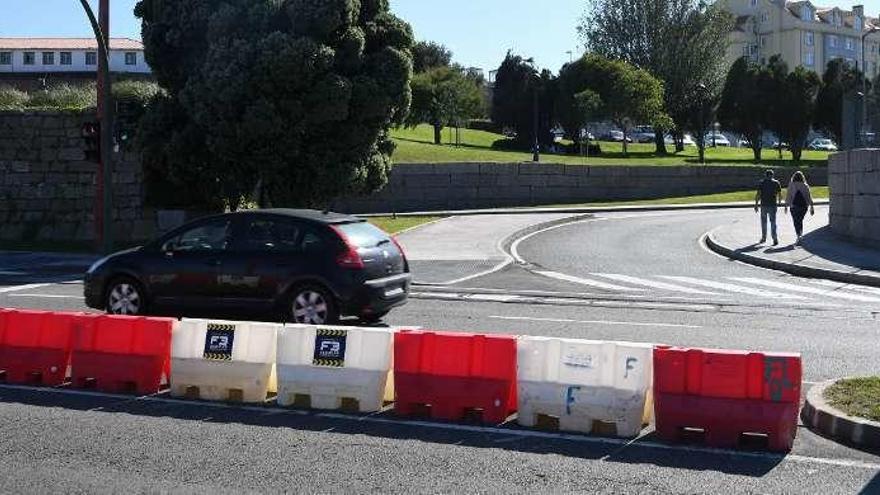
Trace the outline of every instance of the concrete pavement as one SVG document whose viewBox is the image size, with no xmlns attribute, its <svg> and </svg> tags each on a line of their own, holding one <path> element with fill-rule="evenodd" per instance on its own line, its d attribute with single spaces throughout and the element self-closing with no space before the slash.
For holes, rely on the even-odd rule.
<svg viewBox="0 0 880 495">
<path fill-rule="evenodd" d="M 869 285 L 880 288 L 880 251 L 848 242 L 833 233 L 828 226 L 829 210 L 826 206 L 816 207 L 816 216 L 807 216 L 802 244 L 797 247 L 790 216 L 779 210 L 778 222 L 781 244 L 775 247 L 768 243 L 759 245 L 760 229 L 757 213 L 751 212 L 745 213 L 731 222 L 725 223 L 709 233 L 706 240 L 710 248 L 723 255 L 747 263 L 804 277 L 819 278 L 845 283 Z"/>
</svg>

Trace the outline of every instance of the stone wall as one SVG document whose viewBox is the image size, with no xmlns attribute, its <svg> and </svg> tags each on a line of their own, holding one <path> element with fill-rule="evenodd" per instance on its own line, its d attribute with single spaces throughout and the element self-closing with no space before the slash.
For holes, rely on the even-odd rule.
<svg viewBox="0 0 880 495">
<path fill-rule="evenodd" d="M 834 154 L 829 161 L 829 176 L 831 191 L 831 228 L 833 232 L 874 247 L 880 248 L 880 149 L 858 150 Z"/>
<path fill-rule="evenodd" d="M 594 166 L 541 164 L 401 164 L 393 168 L 388 186 L 382 191 L 369 196 L 338 201 L 333 205 L 335 209 L 353 213 L 402 212 L 584 203 L 588 202 L 686 196 L 746 190 L 754 188 L 763 175 L 766 167 L 678 166 Z M 826 185 L 828 180 L 826 167 L 803 169 L 812 185 Z M 781 167 L 775 171 L 782 182 L 787 183 L 794 169 Z"/>
<path fill-rule="evenodd" d="M 81 135 L 81 127 L 84 122 L 94 120 L 94 111 L 85 112 L 0 112 L 0 226 L 0 240 L 31 241 L 90 241 L 94 239 L 94 205 L 97 164 L 85 159 L 86 144 Z M 155 214 L 144 211 L 141 160 L 136 153 L 115 153 L 113 181 L 112 185 L 115 239 L 122 243 L 149 238 L 155 230 Z"/>
</svg>

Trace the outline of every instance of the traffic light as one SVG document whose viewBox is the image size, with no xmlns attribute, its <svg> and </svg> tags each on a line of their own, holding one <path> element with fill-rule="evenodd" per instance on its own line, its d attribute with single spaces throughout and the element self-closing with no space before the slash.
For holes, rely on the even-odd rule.
<svg viewBox="0 0 880 495">
<path fill-rule="evenodd" d="M 99 122 L 85 122 L 81 128 L 81 134 L 85 142 L 86 148 L 85 152 L 87 160 L 99 163 L 101 158 L 100 139 L 101 135 L 100 124 Z"/>
</svg>

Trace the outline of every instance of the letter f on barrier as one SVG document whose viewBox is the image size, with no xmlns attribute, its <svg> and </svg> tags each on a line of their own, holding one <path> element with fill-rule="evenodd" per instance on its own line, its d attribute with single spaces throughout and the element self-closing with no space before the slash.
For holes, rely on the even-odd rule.
<svg viewBox="0 0 880 495">
<path fill-rule="evenodd" d="M 571 414 L 571 405 L 575 403 L 574 391 L 582 390 L 580 386 L 568 386 L 566 394 L 566 414 L 569 415 Z"/>
</svg>

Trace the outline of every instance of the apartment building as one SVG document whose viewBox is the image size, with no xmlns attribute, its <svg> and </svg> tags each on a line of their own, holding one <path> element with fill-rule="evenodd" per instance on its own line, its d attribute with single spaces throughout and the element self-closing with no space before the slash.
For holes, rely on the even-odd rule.
<svg viewBox="0 0 880 495">
<path fill-rule="evenodd" d="M 731 45 L 726 57 L 730 63 L 743 56 L 747 56 L 757 63 L 765 63 L 772 55 L 779 54 L 791 68 L 802 66 L 821 74 L 829 61 L 837 58 L 844 59 L 873 78 L 880 74 L 880 20 L 866 15 L 864 7 L 860 5 L 853 6 L 851 10 L 836 8 L 824 8 L 807 1 L 765 0 L 719 0 L 718 4 L 736 16 L 736 25 L 731 37 Z"/>
<path fill-rule="evenodd" d="M 11 84 L 25 89 L 46 83 L 61 82 L 73 82 L 85 79 L 94 80 L 97 69 L 98 47 L 95 38 L 0 38 L 0 83 Z M 110 43 L 109 65 L 112 74 L 139 77 L 149 77 L 152 72 L 144 57 L 144 47 L 140 41 L 126 38 L 111 38 Z"/>
</svg>

